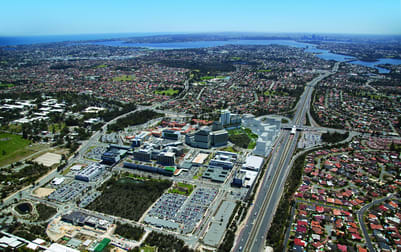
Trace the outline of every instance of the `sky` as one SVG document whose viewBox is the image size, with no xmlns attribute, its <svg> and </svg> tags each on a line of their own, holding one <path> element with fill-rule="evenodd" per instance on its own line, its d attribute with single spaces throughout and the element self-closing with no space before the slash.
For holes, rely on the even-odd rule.
<svg viewBox="0 0 401 252">
<path fill-rule="evenodd" d="M 83 34 L 153 32 L 290 32 L 364 34 L 401 34 L 401 0 L 212 0 L 82 0 L 11 0 L 1 2 L 0 29 L 0 36 L 21 36 Z"/>
</svg>

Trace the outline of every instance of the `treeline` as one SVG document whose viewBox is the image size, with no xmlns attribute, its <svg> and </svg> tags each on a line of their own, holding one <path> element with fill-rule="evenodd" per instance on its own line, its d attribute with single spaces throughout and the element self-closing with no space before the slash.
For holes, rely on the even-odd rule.
<svg viewBox="0 0 401 252">
<path fill-rule="evenodd" d="M 14 99 L 12 100 L 20 99 L 24 100 L 29 99 L 33 99 L 37 98 L 41 96 L 41 93 L 39 92 L 34 92 L 30 93 L 0 93 L 0 97 L 1 103 L 4 102 L 4 99 Z M 14 84 L 18 83 L 18 81 L 12 82 L 1 81 L 4 82 Z M 21 84 L 25 84 L 29 82 L 27 81 L 22 81 Z"/>
<path fill-rule="evenodd" d="M 144 233 L 144 229 L 143 227 L 139 227 L 128 224 L 123 224 L 119 222 L 118 221 L 115 233 L 123 237 L 128 239 L 133 240 L 139 241 Z"/>
<path fill-rule="evenodd" d="M 90 118 L 98 117 L 104 121 L 107 122 L 119 116 L 127 113 L 136 109 L 136 105 L 133 103 L 124 103 L 119 101 L 97 97 L 89 94 L 81 94 L 70 92 L 61 92 L 57 93 L 47 93 L 45 94 L 55 98 L 60 103 L 65 102 L 69 111 L 76 113 L 82 112 L 86 108 L 92 106 L 101 107 L 107 109 L 96 114 L 85 113 L 83 118 L 80 119 L 59 113 L 48 113 L 49 120 L 41 125 L 37 125 L 31 128 L 38 128 L 37 126 L 40 126 L 40 130 L 47 130 L 47 125 L 54 123 L 64 123 L 68 126 L 76 126 L 85 127 L 84 121 Z M 42 102 L 46 100 L 41 93 L 24 93 L 18 94 L 14 93 L 0 94 L 1 100 L 8 98 L 16 100 L 23 99 L 21 100 L 30 99 L 36 100 L 33 103 L 39 106 Z M 21 117 L 20 114 L 21 110 L 17 110 L 15 111 L 0 111 L 0 116 L 4 118 L 3 122 L 9 122 Z M 33 109 L 32 112 L 41 112 L 37 109 Z M 37 132 L 32 134 L 34 136 L 38 134 Z M 1 105 L 5 101 L 0 101 Z"/>
<path fill-rule="evenodd" d="M 217 251 L 220 252 L 230 252 L 234 244 L 235 236 L 235 231 L 231 230 L 233 229 L 228 229 L 226 233 L 222 242 L 219 246 Z"/>
<path fill-rule="evenodd" d="M 231 135 L 229 137 L 229 141 L 238 146 L 242 148 L 248 148 L 248 146 L 251 140 L 248 135 L 244 133 L 239 133 L 241 134 Z"/>
<path fill-rule="evenodd" d="M 60 102 L 65 102 L 74 106 L 71 108 L 72 112 L 80 112 L 89 106 L 93 106 L 106 108 L 106 110 L 98 113 L 97 116 L 107 122 L 111 120 L 116 117 L 129 112 L 136 109 L 136 105 L 133 103 L 123 103 L 119 101 L 110 99 L 101 98 L 88 94 L 80 94 L 69 92 L 61 92 L 59 93 L 50 94 L 53 96 Z M 85 120 L 93 116 L 91 114 L 87 114 L 82 120 Z M 75 126 L 74 124 L 70 126 Z"/>
<path fill-rule="evenodd" d="M 161 114 L 156 112 L 152 110 L 142 110 L 144 111 L 139 111 L 132 114 L 126 116 L 117 120 L 116 123 L 108 125 L 107 128 L 108 131 L 119 131 L 129 126 L 137 125 L 145 123 L 152 119 L 164 116 L 164 114 Z"/>
<path fill-rule="evenodd" d="M 238 201 L 237 200 L 236 205 L 236 206 L 233 211 L 227 224 L 226 229 L 227 230 L 223 240 L 219 246 L 217 252 L 230 252 L 234 244 L 235 237 L 235 233 L 237 230 L 239 219 L 241 214 L 244 209 L 243 205 Z"/>
<path fill-rule="evenodd" d="M 329 143 L 336 143 L 345 140 L 349 136 L 349 132 L 347 132 L 343 134 L 336 132 L 332 132 L 334 133 L 326 132 L 328 133 L 323 133 L 321 136 L 322 141 Z"/>
<path fill-rule="evenodd" d="M 130 104 L 123 104 L 120 109 L 109 110 L 102 112 L 99 113 L 99 117 L 103 119 L 106 123 L 107 122 L 119 116 L 127 113 L 132 111 L 136 109 L 136 105 L 132 103 L 128 103 Z"/>
<path fill-rule="evenodd" d="M 300 86 L 295 89 L 283 88 L 279 88 L 275 91 L 278 93 L 282 95 L 282 94 L 286 93 L 289 95 L 287 96 L 296 97 L 300 97 L 304 91 L 304 87 L 302 86 Z M 300 83 L 300 85 L 302 84 L 304 83 Z"/>
<path fill-rule="evenodd" d="M 392 151 L 396 152 L 401 153 L 401 144 L 397 144 L 393 142 L 392 142 L 390 146 L 390 151 Z"/>
<path fill-rule="evenodd" d="M 184 61 L 180 60 L 160 60 L 159 63 L 169 67 L 182 68 L 194 70 L 199 70 L 199 78 L 195 76 L 194 80 L 200 80 L 200 77 L 206 74 L 214 75 L 223 72 L 228 72 L 235 71 L 235 67 L 232 63 L 228 61 L 224 62 L 218 62 L 216 61 L 206 62 Z"/>
<path fill-rule="evenodd" d="M 0 180 L 3 181 L 8 181 L 17 185 L 22 185 L 29 184 L 33 182 L 48 171 L 50 170 L 50 168 L 40 164 L 35 163 L 28 161 L 26 161 L 27 166 L 26 166 L 17 172 L 13 171 L 12 172 L 13 166 L 12 164 L 10 168 L 4 168 L 5 172 L 1 173 L 0 174 Z M 3 189 L 7 187 L 6 185 Z M 20 179 L 23 178 L 25 179 Z"/>
<path fill-rule="evenodd" d="M 187 247 L 184 242 L 180 239 L 176 238 L 176 236 L 168 234 L 168 235 L 152 231 L 146 238 L 143 245 L 145 244 L 151 246 L 156 246 L 158 252 L 193 252 L 193 250 Z M 136 251 L 140 251 L 138 247 Z"/>
<path fill-rule="evenodd" d="M 38 203 L 40 204 L 36 205 L 36 209 L 39 215 L 37 221 L 43 221 L 47 220 L 51 217 L 55 215 L 57 212 L 58 211 L 54 208 L 46 205 L 42 203 Z"/>
<path fill-rule="evenodd" d="M 19 222 L 14 222 L 11 224 L 9 224 L 5 226 L 6 233 L 7 232 L 23 238 L 27 240 L 31 241 L 37 238 L 41 238 L 45 240 L 49 239 L 46 234 L 46 228 L 47 224 L 33 225 L 24 224 Z"/>
<path fill-rule="evenodd" d="M 154 202 L 162 195 L 165 190 L 171 186 L 171 181 L 165 180 L 155 181 L 151 180 L 147 181 L 139 181 L 132 179 L 124 179 L 116 180 L 116 178 L 112 178 L 103 184 L 101 196 L 87 206 L 88 209 L 137 221 L 150 206 Z"/>
<path fill-rule="evenodd" d="M 26 161 L 27 166 L 26 166 L 17 172 L 15 172 L 14 168 L 14 164 L 12 164 L 8 167 L 2 169 L 2 173 L 0 173 L 0 181 L 7 181 L 8 183 L 3 185 L 1 189 L 0 199 L 6 198 L 10 194 L 20 189 L 25 186 L 34 185 L 35 181 L 50 170 L 50 168 L 37 163 L 33 163 L 30 161 Z"/>
</svg>

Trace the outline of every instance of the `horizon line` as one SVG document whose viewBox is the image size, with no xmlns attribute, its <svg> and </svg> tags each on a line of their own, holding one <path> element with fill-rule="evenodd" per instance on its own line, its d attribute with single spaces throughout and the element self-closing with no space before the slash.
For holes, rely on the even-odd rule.
<svg viewBox="0 0 401 252">
<path fill-rule="evenodd" d="M 185 34 L 189 35 L 194 34 L 221 34 L 225 33 L 252 34 L 264 34 L 285 35 L 283 34 L 290 35 L 315 34 L 316 35 L 335 35 L 358 36 L 401 36 L 401 33 L 389 33 L 385 34 L 375 33 L 351 33 L 329 32 L 284 32 L 250 31 L 190 31 L 178 31 L 172 32 L 167 31 L 163 32 L 119 32 L 85 33 L 76 33 L 54 34 L 8 34 L 4 35 L 0 34 L 0 38 L 13 37 L 27 37 L 62 36 L 71 36 L 94 35 L 120 35 L 141 34 L 149 36 L 168 35 Z"/>
</svg>

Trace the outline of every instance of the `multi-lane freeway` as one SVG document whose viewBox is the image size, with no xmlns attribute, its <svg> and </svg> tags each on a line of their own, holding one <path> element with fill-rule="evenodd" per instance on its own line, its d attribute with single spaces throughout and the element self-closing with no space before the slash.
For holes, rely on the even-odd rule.
<svg viewBox="0 0 401 252">
<path fill-rule="evenodd" d="M 290 164 L 296 145 L 299 133 L 297 132 L 293 135 L 286 131 L 282 131 L 278 141 L 277 145 L 267 166 L 267 170 L 262 179 L 259 187 L 256 191 L 254 204 L 244 226 L 241 231 L 234 247 L 234 251 L 263 251 L 266 235 L 281 197 L 284 184 L 291 167 Z M 306 113 L 309 109 L 311 99 L 314 87 L 317 83 L 332 74 L 338 70 L 339 63 L 336 63 L 331 72 L 325 72 L 314 79 L 306 85 L 305 90 L 295 108 L 295 114 L 291 125 L 302 126 L 305 120 Z"/>
</svg>

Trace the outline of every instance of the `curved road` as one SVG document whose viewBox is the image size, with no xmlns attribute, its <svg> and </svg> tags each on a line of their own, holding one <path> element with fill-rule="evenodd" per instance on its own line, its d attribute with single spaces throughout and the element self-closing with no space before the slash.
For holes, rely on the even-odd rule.
<svg viewBox="0 0 401 252">
<path fill-rule="evenodd" d="M 373 246 L 368 232 L 366 226 L 364 222 L 363 217 L 366 211 L 373 206 L 379 204 L 384 201 L 393 197 L 394 196 L 393 194 L 386 197 L 372 201 L 372 202 L 362 207 L 357 213 L 359 223 L 363 233 L 366 240 L 367 245 L 368 249 L 370 252 L 374 252 L 376 251 Z"/>
<path fill-rule="evenodd" d="M 234 247 L 233 251 L 253 251 L 258 252 L 264 250 L 265 238 L 270 226 L 282 194 L 283 188 L 288 174 L 291 168 L 290 162 L 294 152 L 299 134 L 297 131 L 295 135 L 290 135 L 289 131 L 281 132 L 281 140 L 279 146 L 275 149 L 271 159 L 267 167 L 267 171 L 262 179 L 260 190 L 256 192 L 254 206 L 246 222 L 244 227 L 241 231 Z M 296 112 L 292 124 L 298 126 L 302 126 L 305 120 L 306 113 L 309 109 L 312 93 L 315 85 L 320 81 L 334 73 L 338 70 L 339 61 L 334 66 L 331 72 L 325 72 L 311 81 L 306 85 L 304 93 L 302 94 L 296 107 Z"/>
</svg>

